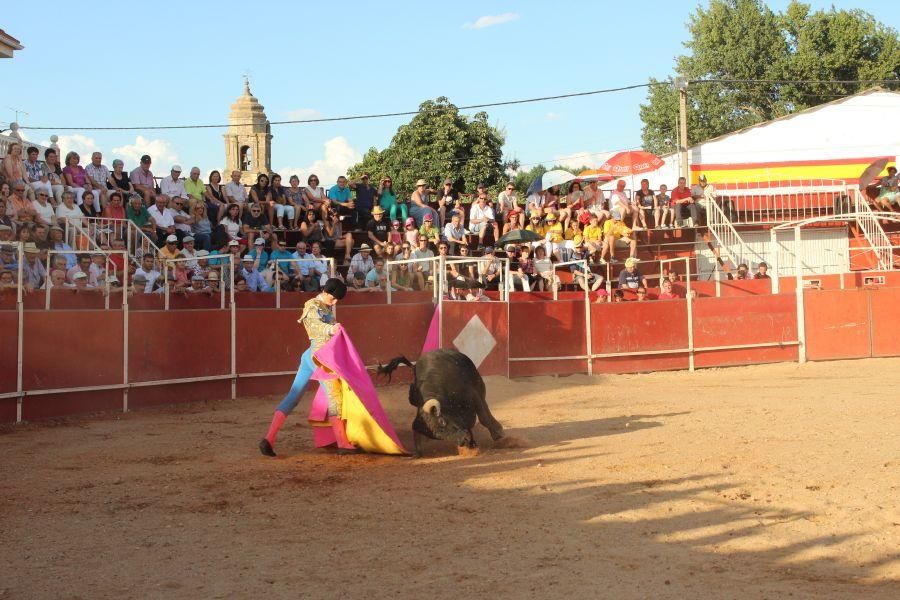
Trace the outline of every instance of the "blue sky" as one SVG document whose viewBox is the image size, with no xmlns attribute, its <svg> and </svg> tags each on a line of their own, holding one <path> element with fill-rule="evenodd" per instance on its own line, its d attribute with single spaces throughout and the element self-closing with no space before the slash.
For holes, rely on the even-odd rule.
<svg viewBox="0 0 900 600">
<path fill-rule="evenodd" d="M 13 60 L 0 61 L 0 76 L 5 85 L 1 122 L 13 121 L 12 106 L 30 113 L 19 118 L 22 124 L 72 127 L 226 123 L 230 105 L 242 91 L 242 74 L 250 73 L 252 91 L 262 103 L 270 120 L 414 110 L 422 100 L 444 95 L 458 105 L 576 92 L 645 82 L 648 77 L 667 78 L 687 36 L 685 24 L 696 4 L 677 2 L 412 2 L 258 2 L 154 2 L 150 11 L 137 4 L 96 1 L 91 8 L 79 8 L 82 19 L 75 33 L 61 2 L 57 18 L 45 18 L 21 1 L 5 7 L 2 27 L 26 46 Z M 640 90 L 488 110 L 492 122 L 507 131 L 505 154 L 527 164 L 546 162 L 592 163 L 601 152 L 640 146 L 639 107 L 647 92 Z M 364 121 L 274 126 L 273 168 L 283 174 L 316 172 L 328 182 L 372 146 L 383 148 L 406 117 Z M 164 174 L 173 161 L 207 170 L 224 166 L 223 129 L 59 132 L 63 149 L 103 150 L 106 163 L 119 156 L 131 169 L 144 151 L 155 157 L 154 172 Z M 839 8 L 861 7 L 877 16 L 896 12 L 887 1 L 833 2 Z M 25 131 L 27 139 L 46 141 L 51 132 Z M 828 7 L 832 2 L 812 1 L 813 8 Z M 779 11 L 787 0 L 769 3 Z"/>
</svg>

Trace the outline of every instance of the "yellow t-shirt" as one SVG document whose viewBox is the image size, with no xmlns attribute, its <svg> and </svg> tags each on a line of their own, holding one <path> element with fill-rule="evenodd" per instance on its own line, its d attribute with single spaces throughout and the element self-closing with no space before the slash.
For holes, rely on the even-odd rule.
<svg viewBox="0 0 900 600">
<path fill-rule="evenodd" d="M 547 230 L 542 224 L 536 225 L 530 224 L 526 226 L 526 230 L 531 231 L 535 233 L 543 238 L 547 234 Z"/>
<path fill-rule="evenodd" d="M 564 238 L 563 233 L 563 228 L 561 224 L 557 222 L 553 225 L 546 227 L 545 235 L 550 234 L 550 242 L 557 243 L 562 242 Z"/>
<path fill-rule="evenodd" d="M 603 229 L 603 234 L 606 238 L 611 232 L 615 239 L 631 235 L 632 231 L 620 221 L 607 220 L 604 224 Z"/>
<path fill-rule="evenodd" d="M 583 237 L 586 242 L 592 242 L 601 241 L 603 238 L 603 230 L 600 225 L 589 225 L 584 228 L 583 233 Z"/>
</svg>

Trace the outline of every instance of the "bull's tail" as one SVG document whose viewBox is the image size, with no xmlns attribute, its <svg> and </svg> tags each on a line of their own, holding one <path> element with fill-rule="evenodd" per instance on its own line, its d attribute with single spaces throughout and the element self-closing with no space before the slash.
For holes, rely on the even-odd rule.
<svg viewBox="0 0 900 600">
<path fill-rule="evenodd" d="M 376 372 L 380 375 L 387 375 L 388 379 L 389 383 L 393 372 L 399 365 L 404 364 L 412 368 L 415 365 L 406 358 L 407 357 L 401 355 L 394 358 L 386 365 L 379 364 Z"/>
</svg>

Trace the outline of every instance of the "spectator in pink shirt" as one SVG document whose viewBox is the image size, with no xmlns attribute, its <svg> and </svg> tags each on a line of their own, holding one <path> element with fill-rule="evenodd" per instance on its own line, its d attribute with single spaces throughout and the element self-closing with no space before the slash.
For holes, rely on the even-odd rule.
<svg viewBox="0 0 900 600">
<path fill-rule="evenodd" d="M 150 155 L 143 155 L 140 161 L 140 165 L 131 172 L 129 176 L 130 181 L 135 190 L 143 196 L 145 205 L 150 206 L 155 202 L 156 191 L 155 190 L 155 182 L 153 174 L 150 168 L 152 161 Z"/>
<path fill-rule="evenodd" d="M 80 207 L 83 203 L 83 196 L 86 191 L 93 191 L 93 187 L 84 168 L 79 164 L 80 160 L 80 156 L 76 152 L 72 151 L 67 154 L 65 160 L 65 166 L 63 169 L 63 176 L 69 189 L 75 192 L 76 198 L 76 202 Z M 95 213 L 99 214 L 101 210 L 100 199 L 99 193 L 93 193 L 93 201 L 92 205 Z"/>
</svg>

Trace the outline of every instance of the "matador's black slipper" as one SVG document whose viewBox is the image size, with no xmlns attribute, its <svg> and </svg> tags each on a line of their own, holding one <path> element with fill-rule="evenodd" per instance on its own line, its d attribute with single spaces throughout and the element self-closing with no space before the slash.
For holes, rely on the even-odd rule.
<svg viewBox="0 0 900 600">
<path fill-rule="evenodd" d="M 276 454 L 269 441 L 265 438 L 260 440 L 258 446 L 260 451 L 263 455 L 275 458 Z"/>
</svg>

